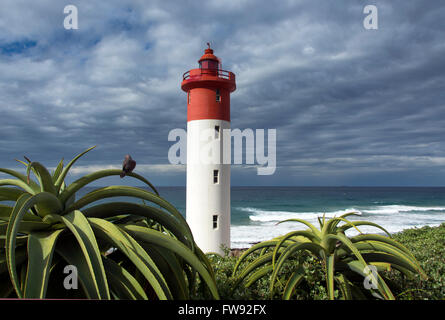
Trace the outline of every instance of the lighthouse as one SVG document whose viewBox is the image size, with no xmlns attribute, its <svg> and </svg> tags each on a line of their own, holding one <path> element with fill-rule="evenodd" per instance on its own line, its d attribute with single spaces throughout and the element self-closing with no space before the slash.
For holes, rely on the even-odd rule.
<svg viewBox="0 0 445 320">
<path fill-rule="evenodd" d="M 187 167 L 186 190 L 186 219 L 192 231 L 195 241 L 204 253 L 214 252 L 222 255 L 224 247 L 230 248 L 230 161 L 223 161 L 227 156 L 224 152 L 230 152 L 230 135 L 224 140 L 224 130 L 230 130 L 230 93 L 236 89 L 235 76 L 232 72 L 222 70 L 221 60 L 213 54 L 213 51 L 208 43 L 208 47 L 198 61 L 200 68 L 192 69 L 184 73 L 181 87 L 187 94 Z M 228 150 L 223 147 L 224 143 L 229 146 Z"/>
</svg>

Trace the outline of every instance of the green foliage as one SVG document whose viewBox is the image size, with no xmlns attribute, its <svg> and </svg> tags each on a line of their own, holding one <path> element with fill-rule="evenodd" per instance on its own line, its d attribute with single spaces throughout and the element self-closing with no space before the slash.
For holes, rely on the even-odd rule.
<svg viewBox="0 0 445 320">
<path fill-rule="evenodd" d="M 230 255 L 228 250 L 223 256 L 216 254 L 207 254 L 207 258 L 208 257 L 215 271 L 215 278 L 221 299 L 228 300 L 238 300 L 261 299 L 261 293 L 257 293 L 256 291 L 251 288 L 240 287 L 233 289 L 234 282 L 234 278 L 232 276 L 233 269 L 236 263 L 237 259 L 236 257 Z"/>
<path fill-rule="evenodd" d="M 417 229 L 408 229 L 394 235 L 394 239 L 404 244 L 413 254 L 417 259 L 428 277 L 428 281 L 423 279 L 417 274 L 411 279 L 401 277 L 399 273 L 394 270 L 389 276 L 397 285 L 400 289 L 397 295 L 399 299 L 417 300 L 422 299 L 436 299 L 441 300 L 445 299 L 445 223 L 437 227 L 425 227 Z"/>
<path fill-rule="evenodd" d="M 152 299 L 189 299 L 198 295 L 219 299 L 212 267 L 206 257 L 196 245 L 191 232 L 184 218 L 171 204 L 161 197 L 151 183 L 135 172 L 126 175 L 141 181 L 153 191 L 125 186 L 112 186 L 95 189 L 76 201 L 76 193 L 85 186 L 99 179 L 109 176 L 119 176 L 121 170 L 102 170 L 86 175 L 67 186 L 64 181 L 70 169 L 76 161 L 93 147 L 81 153 L 65 166 L 62 160 L 52 174 L 40 163 L 26 160 L 27 176 L 12 170 L 0 168 L 0 172 L 6 173 L 13 178 L 0 180 L 0 225 L 0 242 L 3 247 L 0 251 L 0 297 L 37 298 Z M 66 265 L 74 265 L 77 269 L 81 290 L 66 290 L 63 286 L 64 275 L 63 270 Z M 100 200 L 124 196 L 140 199 L 142 204 L 113 201 L 104 202 Z M 30 178 L 32 172 L 37 181 Z"/>
<path fill-rule="evenodd" d="M 227 254 L 222 256 L 212 254 L 208 256 L 214 268 L 216 281 L 221 299 L 228 300 L 260 300 L 271 299 L 269 292 L 269 281 L 267 277 L 263 277 L 252 283 L 248 287 L 241 285 L 234 286 L 236 282 L 236 277 L 232 277 L 233 270 L 239 258 Z M 307 272 L 305 281 L 296 289 L 294 298 L 304 300 L 321 300 L 327 298 L 326 291 L 324 286 L 323 271 L 320 263 L 315 263 L 313 257 L 302 253 L 308 260 L 304 268 Z M 260 252 L 256 251 L 248 256 L 241 264 L 242 268 L 258 258 Z M 280 295 L 275 292 L 272 299 L 283 299 Z M 286 268 L 291 267 L 287 263 Z"/>
<path fill-rule="evenodd" d="M 363 225 L 370 225 L 378 228 L 386 232 L 383 228 L 370 222 L 362 221 L 351 222 L 345 218 L 355 213 L 350 213 L 328 220 L 319 218 L 320 230 L 305 220 L 291 219 L 282 222 L 292 221 L 301 223 L 307 226 L 307 230 L 293 231 L 284 236 L 256 244 L 242 254 L 234 267 L 233 274 L 234 279 L 233 288 L 238 288 L 242 283 L 245 288 L 249 288 L 258 281 L 268 279 L 268 293 L 269 299 L 279 297 L 283 299 L 300 298 L 307 298 L 307 289 L 311 289 L 310 296 L 316 299 L 365 299 L 375 297 L 382 299 L 395 299 L 392 289 L 397 289 L 392 280 L 388 278 L 387 273 L 394 269 L 411 279 L 416 273 L 426 279 L 426 275 L 413 255 L 405 246 L 391 238 L 376 234 L 360 234 L 354 237 L 346 237 L 345 233 L 348 229 L 357 227 Z M 372 286 L 364 287 L 365 280 Z M 319 285 L 321 281 L 325 281 L 325 287 Z M 377 272 L 371 272 L 370 268 L 376 268 Z"/>
</svg>

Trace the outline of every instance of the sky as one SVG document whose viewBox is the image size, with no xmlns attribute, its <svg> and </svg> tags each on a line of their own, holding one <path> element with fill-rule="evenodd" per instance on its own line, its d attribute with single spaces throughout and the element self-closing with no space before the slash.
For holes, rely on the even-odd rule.
<svg viewBox="0 0 445 320">
<path fill-rule="evenodd" d="M 265 0 L 151 1 L 109 0 L 105 1 L 43 0 L 35 1 L 1 0 L 0 13 L 0 167 L 24 170 L 14 159 L 23 159 L 24 155 L 53 169 L 62 157 L 67 161 L 90 146 L 98 146 L 78 161 L 68 177 L 68 182 L 92 171 L 108 168 L 121 168 L 125 154 L 130 154 L 137 162 L 136 171 L 158 186 L 185 185 L 186 177 L 185 165 L 171 165 L 168 160 L 168 151 L 174 142 L 168 141 L 168 133 L 175 128 L 186 129 L 186 95 L 180 88 L 183 72 L 198 67 L 197 62 L 209 42 L 226 70 L 236 73 L 237 89 L 231 96 L 231 128 L 276 129 L 276 169 L 273 175 L 257 175 L 256 165 L 232 165 L 232 185 L 333 186 L 445 186 L 445 1 L 297 0 Z M 78 29 L 64 29 L 64 8 L 73 4 L 78 10 Z M 378 8 L 378 29 L 365 29 L 363 22 L 367 15 L 363 10 L 368 4 Z M 110 177 L 105 183 L 132 184 L 130 180 Z"/>
</svg>

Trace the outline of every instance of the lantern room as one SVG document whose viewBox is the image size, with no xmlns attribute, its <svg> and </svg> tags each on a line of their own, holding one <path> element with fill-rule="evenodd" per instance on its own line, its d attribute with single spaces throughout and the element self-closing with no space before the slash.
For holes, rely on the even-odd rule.
<svg viewBox="0 0 445 320">
<path fill-rule="evenodd" d="M 221 67 L 221 63 L 220 59 L 213 54 L 213 50 L 210 47 L 210 43 L 207 43 L 208 47 L 205 51 L 204 55 L 198 60 L 200 69 L 212 70 L 216 71 L 222 69 Z"/>
<path fill-rule="evenodd" d="M 212 87 L 222 89 L 226 89 L 230 92 L 232 92 L 236 89 L 235 76 L 231 71 L 222 70 L 221 61 L 218 57 L 214 55 L 209 43 L 207 43 L 208 47 L 204 52 L 204 53 L 198 61 L 199 65 L 199 68 L 189 70 L 183 74 L 183 81 L 181 84 L 182 89 L 187 92 L 194 88 L 201 87 Z"/>
</svg>

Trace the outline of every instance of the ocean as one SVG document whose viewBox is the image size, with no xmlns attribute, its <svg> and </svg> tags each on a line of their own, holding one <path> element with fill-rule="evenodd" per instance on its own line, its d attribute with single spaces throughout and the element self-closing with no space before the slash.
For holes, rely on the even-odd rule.
<svg viewBox="0 0 445 320">
<path fill-rule="evenodd" d="M 348 212 L 356 212 L 359 216 L 351 216 L 349 220 L 365 220 L 379 224 L 391 233 L 395 233 L 408 228 L 418 228 L 424 226 L 438 226 L 445 221 L 445 187 L 231 187 L 231 248 L 246 248 L 259 241 L 264 241 L 297 229 L 306 229 L 304 225 L 292 222 L 277 225 L 277 222 L 291 218 L 298 218 L 307 220 L 318 227 L 317 217 L 325 215 L 329 217 L 339 216 Z M 186 187 L 158 187 L 159 194 L 170 202 L 185 216 Z M 382 233 L 382 231 L 373 227 L 359 227 L 360 231 L 365 232 Z M 90 192 L 93 188 L 87 187 L 81 193 Z M 356 234 L 357 230 L 351 230 L 346 234 L 351 235 Z"/>
</svg>

